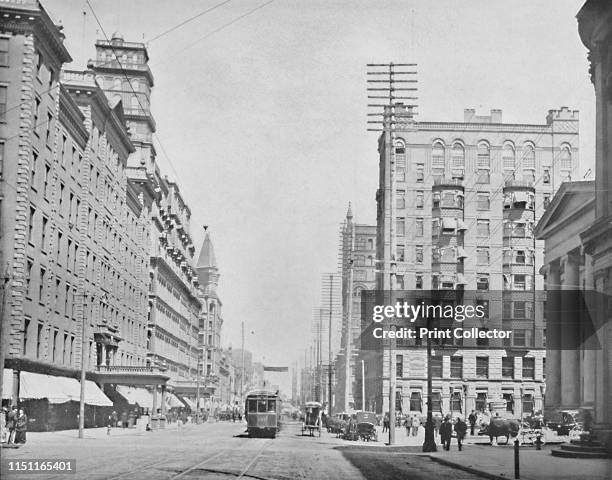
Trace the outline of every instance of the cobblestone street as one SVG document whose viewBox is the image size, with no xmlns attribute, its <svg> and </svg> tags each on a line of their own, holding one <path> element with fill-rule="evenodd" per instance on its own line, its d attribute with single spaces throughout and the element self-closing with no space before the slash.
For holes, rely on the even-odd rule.
<svg viewBox="0 0 612 480">
<path fill-rule="evenodd" d="M 103 430 L 87 431 L 85 440 L 78 440 L 74 431 L 30 434 L 27 444 L 18 449 L 2 449 L 3 478 L 36 479 L 146 479 L 199 478 L 214 479 L 237 478 L 282 479 L 382 479 L 407 478 L 471 479 L 480 477 L 433 462 L 428 458 L 383 447 L 381 442 L 373 446 L 359 446 L 346 442 L 324 432 L 321 437 L 300 436 L 299 424 L 286 424 L 277 439 L 252 439 L 245 436 L 243 424 L 220 422 L 201 425 L 188 425 L 179 431 L 174 424 L 164 431 L 148 432 L 137 432 L 133 430 L 114 430 L 109 437 Z M 7 461 L 30 459 L 43 459 L 76 458 L 76 474 L 12 474 L 6 471 Z"/>
</svg>

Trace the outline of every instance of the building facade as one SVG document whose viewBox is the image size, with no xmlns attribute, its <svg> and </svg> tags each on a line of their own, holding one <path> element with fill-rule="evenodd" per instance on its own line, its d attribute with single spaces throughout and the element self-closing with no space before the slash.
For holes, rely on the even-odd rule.
<svg viewBox="0 0 612 480">
<path fill-rule="evenodd" d="M 431 290 L 458 290 L 475 292 L 486 305 L 487 315 L 476 327 L 483 329 L 512 329 L 511 340 L 455 340 L 447 351 L 439 348 L 432 358 L 433 390 L 433 409 L 447 413 L 464 414 L 474 409 L 484 411 L 502 405 L 509 415 L 519 416 L 541 408 L 544 391 L 544 362 L 543 277 L 539 272 L 543 262 L 543 242 L 534 239 L 533 229 L 559 186 L 578 172 L 578 112 L 564 108 L 549 111 L 544 124 L 503 124 L 501 110 L 492 110 L 489 116 L 477 116 L 474 110 L 465 110 L 464 122 L 415 122 L 410 107 L 398 104 L 385 108 L 383 133 L 379 141 L 379 188 L 377 194 L 377 289 L 393 292 Z M 424 344 L 417 339 L 402 345 L 400 349 L 390 346 L 375 355 L 366 355 L 366 396 L 379 412 L 388 410 L 390 373 L 396 377 L 396 411 L 424 411 L 427 403 L 426 380 L 427 359 Z"/>
<path fill-rule="evenodd" d="M 146 361 L 148 273 L 148 254 L 145 241 L 146 221 L 136 195 L 127 183 L 127 159 L 134 152 L 120 102 L 110 105 L 92 72 L 61 71 L 63 63 L 71 59 L 63 45 L 63 35 L 38 2 L 1 2 L 0 7 L 4 19 L 2 33 L 5 46 L 7 68 L 0 69 L 0 84 L 11 106 L 5 110 L 0 136 L 6 157 L 16 160 L 4 164 L 2 183 L 2 258 L 12 266 L 4 304 L 2 323 L 9 328 L 7 335 L 6 367 L 12 369 L 11 393 L 3 388 L 3 397 L 11 396 L 13 403 L 36 399 L 24 386 L 20 375 L 48 375 L 75 379 L 83 363 L 92 379 L 110 366 L 144 366 Z"/>
<path fill-rule="evenodd" d="M 194 267 L 195 248 L 190 233 L 191 210 L 182 197 L 179 186 L 161 175 L 156 160 L 156 152 L 153 142 L 156 126 L 150 107 L 150 97 L 155 81 L 148 65 L 149 57 L 144 43 L 125 41 L 120 33 L 115 33 L 110 40 L 97 40 L 96 45 L 96 59 L 90 65 L 110 102 L 122 102 L 126 121 L 131 133 L 134 151 L 129 157 L 127 170 L 128 182 L 137 193 L 147 220 L 147 228 L 142 240 L 149 248 L 149 279 L 147 349 L 147 365 L 163 368 L 170 379 L 168 385 L 172 390 L 195 399 L 199 344 L 199 328 L 202 305 L 198 292 L 199 282 Z"/>
<path fill-rule="evenodd" d="M 336 390 L 336 406 L 346 411 L 354 409 L 366 409 L 362 397 L 363 372 L 361 363 L 359 359 L 361 332 L 361 293 L 365 290 L 371 290 L 375 288 L 376 272 L 376 226 L 354 223 L 352 210 L 350 204 L 342 227 L 340 245 L 340 256 L 342 280 L 342 316 L 341 351 L 337 357 L 336 370 L 337 375 Z"/>
<path fill-rule="evenodd" d="M 593 437 L 607 445 L 608 453 L 612 452 L 612 292 L 612 175 L 610 147 L 612 143 L 612 127 L 609 122 L 612 94 L 609 81 L 612 75 L 612 8 L 608 2 L 588 0 L 577 15 L 580 38 L 588 50 L 591 79 L 595 89 L 596 123 L 595 182 L 571 182 L 558 192 L 551 207 L 538 226 L 537 236 L 546 242 L 546 288 L 555 291 L 555 305 L 548 301 L 547 332 L 550 341 L 547 345 L 547 384 L 546 407 L 548 411 L 572 409 L 579 409 L 584 413 L 589 412 L 592 421 L 585 427 Z M 581 296 L 588 300 L 578 323 L 568 312 L 572 300 Z"/>
</svg>

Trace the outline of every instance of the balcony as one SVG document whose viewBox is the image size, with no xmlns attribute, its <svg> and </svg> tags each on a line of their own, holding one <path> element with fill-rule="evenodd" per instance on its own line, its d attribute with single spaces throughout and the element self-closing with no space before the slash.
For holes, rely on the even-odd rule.
<svg viewBox="0 0 612 480">
<path fill-rule="evenodd" d="M 464 183 L 463 179 L 458 178 L 440 177 L 434 177 L 433 182 L 434 187 L 452 187 L 454 188 L 459 187 L 462 191 L 464 188 L 463 183 Z"/>
<path fill-rule="evenodd" d="M 527 190 L 535 192 L 535 183 L 531 180 L 526 180 L 506 179 L 504 185 L 504 190 L 503 188 L 504 194 L 508 189 L 508 191 L 515 190 Z"/>
</svg>

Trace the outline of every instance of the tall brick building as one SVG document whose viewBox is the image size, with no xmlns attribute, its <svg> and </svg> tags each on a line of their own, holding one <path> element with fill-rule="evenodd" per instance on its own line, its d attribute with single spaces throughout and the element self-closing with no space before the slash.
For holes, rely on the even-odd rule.
<svg viewBox="0 0 612 480">
<path fill-rule="evenodd" d="M 416 122 L 410 108 L 397 104 L 384 110 L 384 131 L 379 140 L 380 180 L 377 195 L 377 289 L 394 291 L 451 290 L 475 291 L 487 302 L 488 316 L 474 326 L 487 329 L 512 329 L 511 340 L 455 340 L 449 353 L 439 349 L 432 360 L 434 410 L 459 414 L 501 405 L 514 416 L 541 409 L 544 392 L 544 356 L 543 278 L 539 271 L 543 264 L 543 242 L 535 239 L 533 230 L 556 190 L 578 173 L 578 112 L 564 108 L 549 111 L 544 124 L 503 124 L 501 110 L 492 110 L 490 115 L 478 116 L 474 110 L 466 110 L 464 122 Z M 369 375 L 366 379 L 366 395 L 371 407 L 387 412 L 390 370 L 397 378 L 396 408 L 404 412 L 426 410 L 426 351 L 422 343 L 414 339 L 392 352 L 387 345 L 382 353 L 367 358 Z"/>
</svg>

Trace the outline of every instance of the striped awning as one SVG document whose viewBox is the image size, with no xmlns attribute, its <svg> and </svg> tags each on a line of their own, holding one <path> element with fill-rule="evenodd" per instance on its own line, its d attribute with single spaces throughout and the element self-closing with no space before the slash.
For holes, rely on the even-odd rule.
<svg viewBox="0 0 612 480">
<path fill-rule="evenodd" d="M 138 404 L 142 408 L 153 409 L 153 397 L 151 392 L 144 388 L 132 387 L 121 385 L 117 385 L 116 390 L 119 394 L 123 396 L 130 404 Z"/>
<path fill-rule="evenodd" d="M 46 399 L 51 403 L 64 403 L 70 401 L 80 401 L 80 396 L 81 386 L 79 380 L 69 377 L 54 376 L 30 372 L 22 371 L 20 373 L 19 398 L 23 400 L 32 399 Z M 113 406 L 112 402 L 93 381 L 86 380 L 85 387 L 85 403 L 90 405 L 99 406 Z"/>
</svg>

